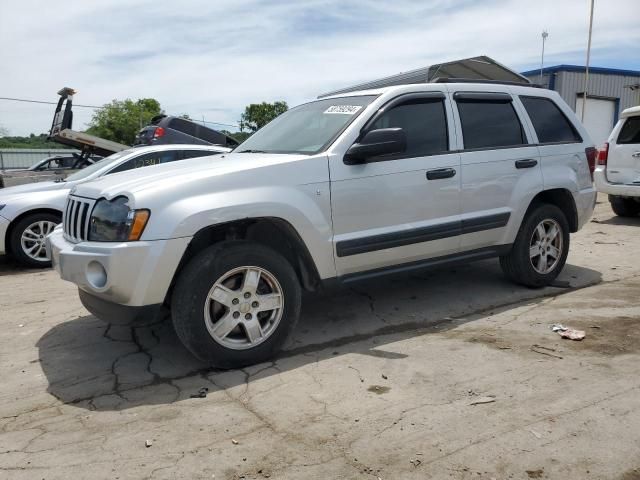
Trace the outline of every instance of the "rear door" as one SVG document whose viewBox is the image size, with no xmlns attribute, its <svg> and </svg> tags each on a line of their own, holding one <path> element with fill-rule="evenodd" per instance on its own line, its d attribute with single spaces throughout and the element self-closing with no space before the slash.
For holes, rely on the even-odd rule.
<svg viewBox="0 0 640 480">
<path fill-rule="evenodd" d="M 510 225 L 518 224 L 531 198 L 541 189 L 542 177 L 539 161 L 539 153 L 522 120 L 522 107 L 516 104 L 510 93 L 469 90 L 464 86 L 452 96 L 455 102 L 461 153 L 462 188 L 461 196 L 462 214 L 461 250 L 474 250 L 509 243 L 513 241 L 507 233 Z"/>
<path fill-rule="evenodd" d="M 607 178 L 610 182 L 626 184 L 640 184 L 640 116 L 632 116 L 624 119 L 621 128 L 616 128 L 612 135 L 612 142 L 610 142 L 609 149 L 607 167 Z M 619 129 L 619 133 L 615 132 Z"/>
</svg>

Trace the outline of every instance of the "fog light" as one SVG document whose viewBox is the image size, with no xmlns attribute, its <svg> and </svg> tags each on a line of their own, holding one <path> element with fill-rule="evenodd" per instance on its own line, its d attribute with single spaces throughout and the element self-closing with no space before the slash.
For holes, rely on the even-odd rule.
<svg viewBox="0 0 640 480">
<path fill-rule="evenodd" d="M 95 288 L 101 288 L 105 286 L 107 282 L 107 274 L 103 266 L 99 262 L 95 261 L 91 261 L 88 265 L 86 274 L 88 282 Z"/>
</svg>

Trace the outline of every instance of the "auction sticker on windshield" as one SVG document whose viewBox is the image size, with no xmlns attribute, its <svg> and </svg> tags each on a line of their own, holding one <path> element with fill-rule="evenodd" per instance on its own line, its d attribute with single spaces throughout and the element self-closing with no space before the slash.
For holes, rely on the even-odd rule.
<svg viewBox="0 0 640 480">
<path fill-rule="evenodd" d="M 324 112 L 326 114 L 345 114 L 352 115 L 359 111 L 363 106 L 351 105 L 334 105 L 336 106 L 331 106 L 327 108 Z"/>
</svg>

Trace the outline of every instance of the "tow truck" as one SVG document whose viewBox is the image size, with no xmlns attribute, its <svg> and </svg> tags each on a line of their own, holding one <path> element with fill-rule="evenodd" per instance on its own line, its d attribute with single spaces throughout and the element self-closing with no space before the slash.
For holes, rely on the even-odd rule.
<svg viewBox="0 0 640 480">
<path fill-rule="evenodd" d="M 58 91 L 59 98 L 50 130 L 46 139 L 79 150 L 80 153 L 67 154 L 64 158 L 52 158 L 51 168 L 8 170 L 0 172 L 0 188 L 37 182 L 62 179 L 74 172 L 91 164 L 98 159 L 129 148 L 129 146 L 108 140 L 83 132 L 76 131 L 72 129 L 73 117 L 73 97 L 76 92 L 73 88 L 65 87 Z"/>
</svg>

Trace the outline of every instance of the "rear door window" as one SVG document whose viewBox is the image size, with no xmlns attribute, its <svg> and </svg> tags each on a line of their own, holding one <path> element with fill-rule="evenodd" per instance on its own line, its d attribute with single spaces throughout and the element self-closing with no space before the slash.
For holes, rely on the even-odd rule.
<svg viewBox="0 0 640 480">
<path fill-rule="evenodd" d="M 212 144 L 218 144 L 225 145 L 225 138 L 221 134 L 210 129 L 206 127 L 200 126 L 199 133 L 199 138 L 200 138 Z"/>
<path fill-rule="evenodd" d="M 573 126 L 555 103 L 550 99 L 539 97 L 535 97 L 521 96 L 520 99 L 524 106 L 537 134 L 539 143 L 560 143 L 581 142 L 581 138 Z"/>
<path fill-rule="evenodd" d="M 526 138 L 520 121 L 511 101 L 499 100 L 456 99 L 460 117 L 463 136 L 464 149 L 486 149 L 517 146 L 526 144 Z"/>
<path fill-rule="evenodd" d="M 154 152 L 141 155 L 132 159 L 128 160 L 119 166 L 110 171 L 109 173 L 116 173 L 129 170 L 176 161 L 178 158 L 178 151 L 161 151 L 159 152 Z"/>
<path fill-rule="evenodd" d="M 208 151 L 204 150 L 187 150 L 183 152 L 183 157 L 184 159 L 195 158 L 199 157 L 215 155 L 219 154 L 219 152 Z"/>
<path fill-rule="evenodd" d="M 73 168 L 74 164 L 76 163 L 76 159 L 73 157 L 66 157 L 64 158 L 63 158 L 61 163 L 60 168 L 66 169 L 70 169 Z"/>
<path fill-rule="evenodd" d="M 620 144 L 640 144 L 640 116 L 636 116 L 627 118 L 618 136 L 617 143 Z"/>
</svg>

